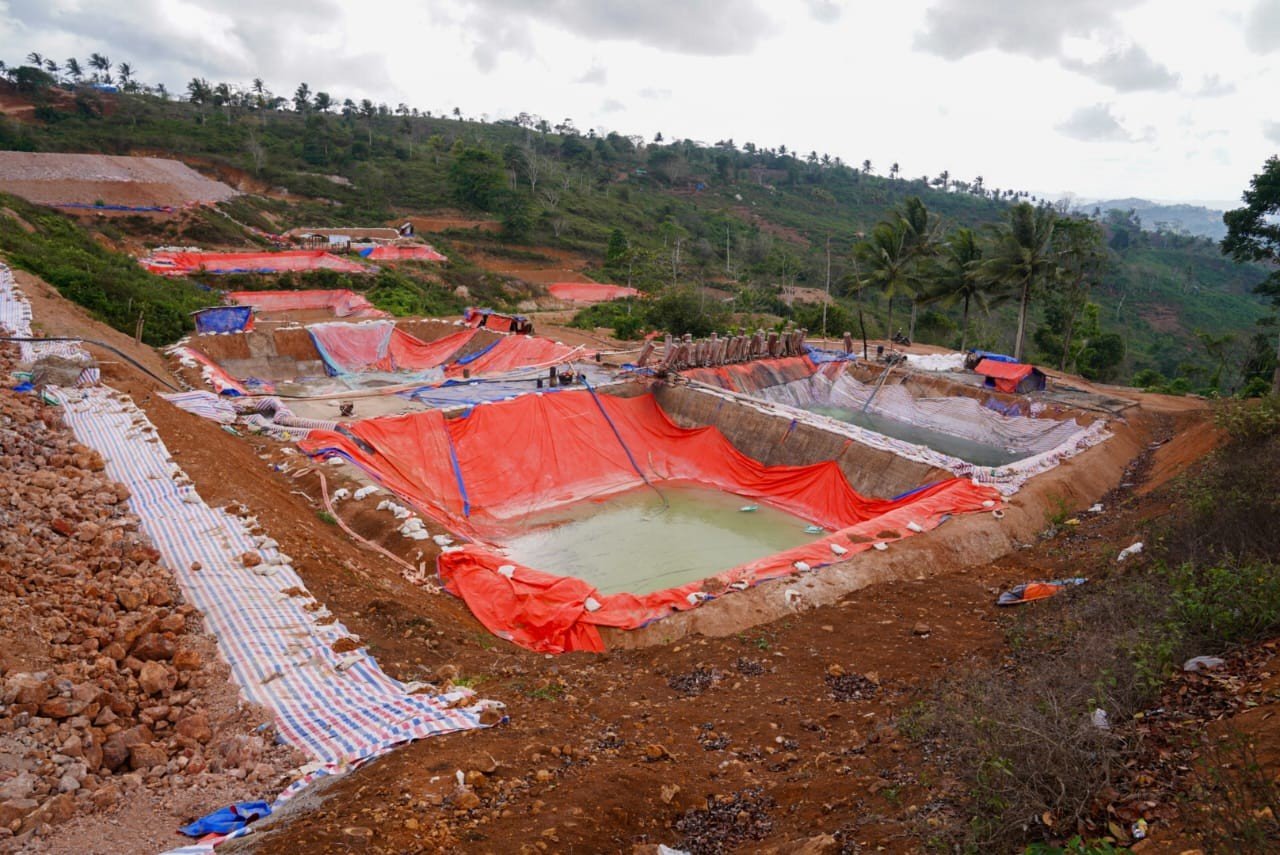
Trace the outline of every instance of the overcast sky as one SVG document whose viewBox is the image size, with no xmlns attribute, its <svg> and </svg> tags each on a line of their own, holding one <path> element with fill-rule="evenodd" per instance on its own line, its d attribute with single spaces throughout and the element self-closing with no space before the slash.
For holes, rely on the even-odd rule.
<svg viewBox="0 0 1280 855">
<path fill-rule="evenodd" d="M 1233 201 L 1280 143 L 1280 0 L 900 0 L 884 3 L 801 0 L 339 0 L 125 0 L 0 0 L 0 57 L 11 63 L 34 50 L 59 60 L 96 51 L 134 65 L 142 80 L 180 90 L 193 75 L 245 84 L 258 75 L 277 93 L 290 94 L 300 80 L 340 98 L 351 97 L 496 119 L 524 111 L 587 128 L 714 142 L 723 139 L 829 154 L 885 172 L 895 160 L 909 177 L 949 170 L 956 179 L 983 175 L 987 186 L 1092 197 Z"/>
</svg>

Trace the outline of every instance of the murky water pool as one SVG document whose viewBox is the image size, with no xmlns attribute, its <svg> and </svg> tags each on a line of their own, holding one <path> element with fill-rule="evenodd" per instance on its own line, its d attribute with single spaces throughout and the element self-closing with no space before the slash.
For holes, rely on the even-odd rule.
<svg viewBox="0 0 1280 855">
<path fill-rule="evenodd" d="M 813 405 L 806 408 L 810 411 L 904 441 L 925 446 L 934 450 L 980 466 L 1002 466 L 1030 456 L 1027 452 L 1017 452 L 922 427 L 874 413 L 851 408 Z"/>
<path fill-rule="evenodd" d="M 703 579 L 734 566 L 809 542 L 821 535 L 806 533 L 807 521 L 758 501 L 725 492 L 686 485 L 659 484 L 666 503 L 649 487 L 632 490 L 600 501 L 586 502 L 524 518 L 521 526 L 531 528 L 500 542 L 514 561 L 545 572 L 582 578 L 606 594 L 625 592 L 643 594 Z M 745 513 L 741 507 L 756 505 L 759 509 Z"/>
</svg>

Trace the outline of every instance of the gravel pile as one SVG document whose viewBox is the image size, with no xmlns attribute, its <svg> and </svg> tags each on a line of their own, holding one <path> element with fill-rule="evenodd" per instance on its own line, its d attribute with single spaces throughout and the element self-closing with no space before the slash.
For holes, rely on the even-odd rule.
<svg viewBox="0 0 1280 855">
<path fill-rule="evenodd" d="M 0 850 L 37 845 L 57 825 L 78 815 L 111 810 L 119 803 L 188 789 L 245 798 L 271 798 L 290 778 L 290 771 L 306 760 L 300 753 L 276 743 L 270 713 L 242 702 L 195 609 L 185 602 L 127 507 L 128 489 L 104 476 L 102 457 L 78 444 L 61 424 L 59 411 L 34 397 L 0 390 Z M 0 354 L 0 377 L 14 367 L 12 350 Z"/>
</svg>

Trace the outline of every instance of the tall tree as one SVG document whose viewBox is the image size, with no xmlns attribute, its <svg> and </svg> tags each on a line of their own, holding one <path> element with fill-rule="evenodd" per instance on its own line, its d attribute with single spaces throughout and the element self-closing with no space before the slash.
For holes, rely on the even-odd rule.
<svg viewBox="0 0 1280 855">
<path fill-rule="evenodd" d="M 83 76 L 83 70 L 81 65 L 76 58 L 72 57 L 66 60 L 64 64 L 64 68 L 68 77 L 75 83 L 79 83 Z"/>
<path fill-rule="evenodd" d="M 91 54 L 87 64 L 96 71 L 93 77 L 94 82 L 98 82 L 108 84 L 112 82 L 110 71 L 112 64 L 109 58 L 102 54 L 96 52 Z"/>
<path fill-rule="evenodd" d="M 311 90 L 307 83 L 303 82 L 298 85 L 292 100 L 296 111 L 300 113 L 304 113 L 308 111 L 311 105 Z"/>
<path fill-rule="evenodd" d="M 1023 201 L 1011 208 L 1005 221 L 995 227 L 994 238 L 989 256 L 982 264 L 982 269 L 989 282 L 1019 299 L 1018 323 L 1013 356 L 1016 360 L 1022 358 L 1029 305 L 1033 295 L 1057 271 L 1057 261 L 1053 254 L 1052 245 L 1057 217 L 1050 207 L 1035 207 Z"/>
<path fill-rule="evenodd" d="M 893 333 L 893 312 L 895 299 L 904 294 L 914 296 L 914 285 L 910 272 L 911 260 L 908 248 L 909 243 L 908 228 L 899 218 L 879 222 L 864 239 L 855 245 L 855 257 L 860 274 L 858 287 L 878 289 L 888 299 L 888 315 L 886 323 L 886 338 Z"/>
<path fill-rule="evenodd" d="M 1101 278 L 1110 260 L 1105 247 L 1102 230 L 1097 223 L 1088 218 L 1059 218 L 1055 227 L 1054 247 L 1058 260 L 1058 269 L 1051 298 L 1061 314 L 1062 336 L 1059 369 L 1065 371 L 1088 342 L 1081 343 L 1082 347 L 1076 347 L 1074 340 L 1077 330 L 1077 323 L 1088 302 L 1090 290 Z"/>
<path fill-rule="evenodd" d="M 116 67 L 119 81 L 122 88 L 126 91 L 132 91 L 136 88 L 136 84 L 133 79 L 134 70 L 130 63 L 126 62 L 121 62 Z"/>
<path fill-rule="evenodd" d="M 1280 263 L 1280 225 L 1276 222 L 1280 213 L 1280 157 L 1274 155 L 1266 161 L 1262 172 L 1252 177 L 1249 188 L 1242 195 L 1243 207 L 1226 212 L 1223 217 L 1228 233 L 1221 243 L 1222 252 L 1240 262 L 1248 261 Z M 1254 292 L 1269 298 L 1274 308 L 1280 311 L 1280 269 L 1273 269 L 1269 276 L 1255 287 Z M 1280 340 L 1277 349 L 1277 364 L 1272 383 L 1273 392 L 1280 393 Z"/>
<path fill-rule="evenodd" d="M 928 304 L 935 303 L 950 307 L 958 304 L 962 306 L 961 334 L 960 350 L 966 350 L 971 304 L 975 303 L 986 311 L 992 302 L 988 284 L 982 275 L 980 267 L 983 255 L 982 245 L 976 233 L 971 229 L 962 227 L 950 232 L 941 245 L 940 258 L 930 267 L 920 302 Z"/>
</svg>

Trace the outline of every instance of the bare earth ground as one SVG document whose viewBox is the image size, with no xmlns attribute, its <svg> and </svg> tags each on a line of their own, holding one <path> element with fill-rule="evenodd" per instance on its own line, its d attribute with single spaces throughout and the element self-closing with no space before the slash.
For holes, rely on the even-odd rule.
<svg viewBox="0 0 1280 855">
<path fill-rule="evenodd" d="M 671 644 L 590 656 L 545 657 L 498 641 L 479 626 L 460 601 L 407 583 L 379 557 L 322 520 L 314 472 L 295 478 L 268 468 L 286 461 L 275 442 L 237 438 L 162 401 L 131 367 L 106 365 L 107 381 L 134 396 L 209 503 L 243 502 L 292 556 L 309 589 L 362 638 L 388 672 L 404 680 L 435 673 L 454 677 L 507 704 L 511 722 L 490 730 L 431 739 L 407 746 L 332 784 L 227 851 L 289 852 L 632 851 L 637 844 L 664 843 L 707 853 L 742 847 L 756 852 L 825 834 L 820 851 L 919 851 L 953 782 L 894 730 L 891 718 L 915 702 L 933 680 L 973 662 L 999 661 L 1005 615 L 992 606 L 998 590 L 1025 580 L 1071 575 L 1127 544 L 1138 519 L 1164 510 L 1158 497 L 1137 496 L 1155 482 L 1132 484 L 1105 498 L 1109 513 L 1085 517 L 1078 528 L 1049 542 L 1034 539 L 1002 560 L 957 570 L 922 562 L 916 575 L 863 588 L 821 607 L 798 611 L 754 628 L 714 638 L 691 635 Z M 1153 452 L 1149 478 L 1166 479 L 1212 446 L 1208 432 L 1183 431 Z M 386 533 L 385 514 L 340 504 L 337 511 L 360 532 L 413 559 L 420 546 Z M 79 327 L 94 337 L 107 335 L 78 310 L 48 296 L 35 315 L 50 332 Z M 1193 420 L 1192 404 L 1152 401 L 1149 431 L 1163 439 Z M 126 826 L 151 820 L 124 807 L 116 819 Z M 454 775 L 465 774 L 470 787 L 459 791 Z"/>
</svg>

